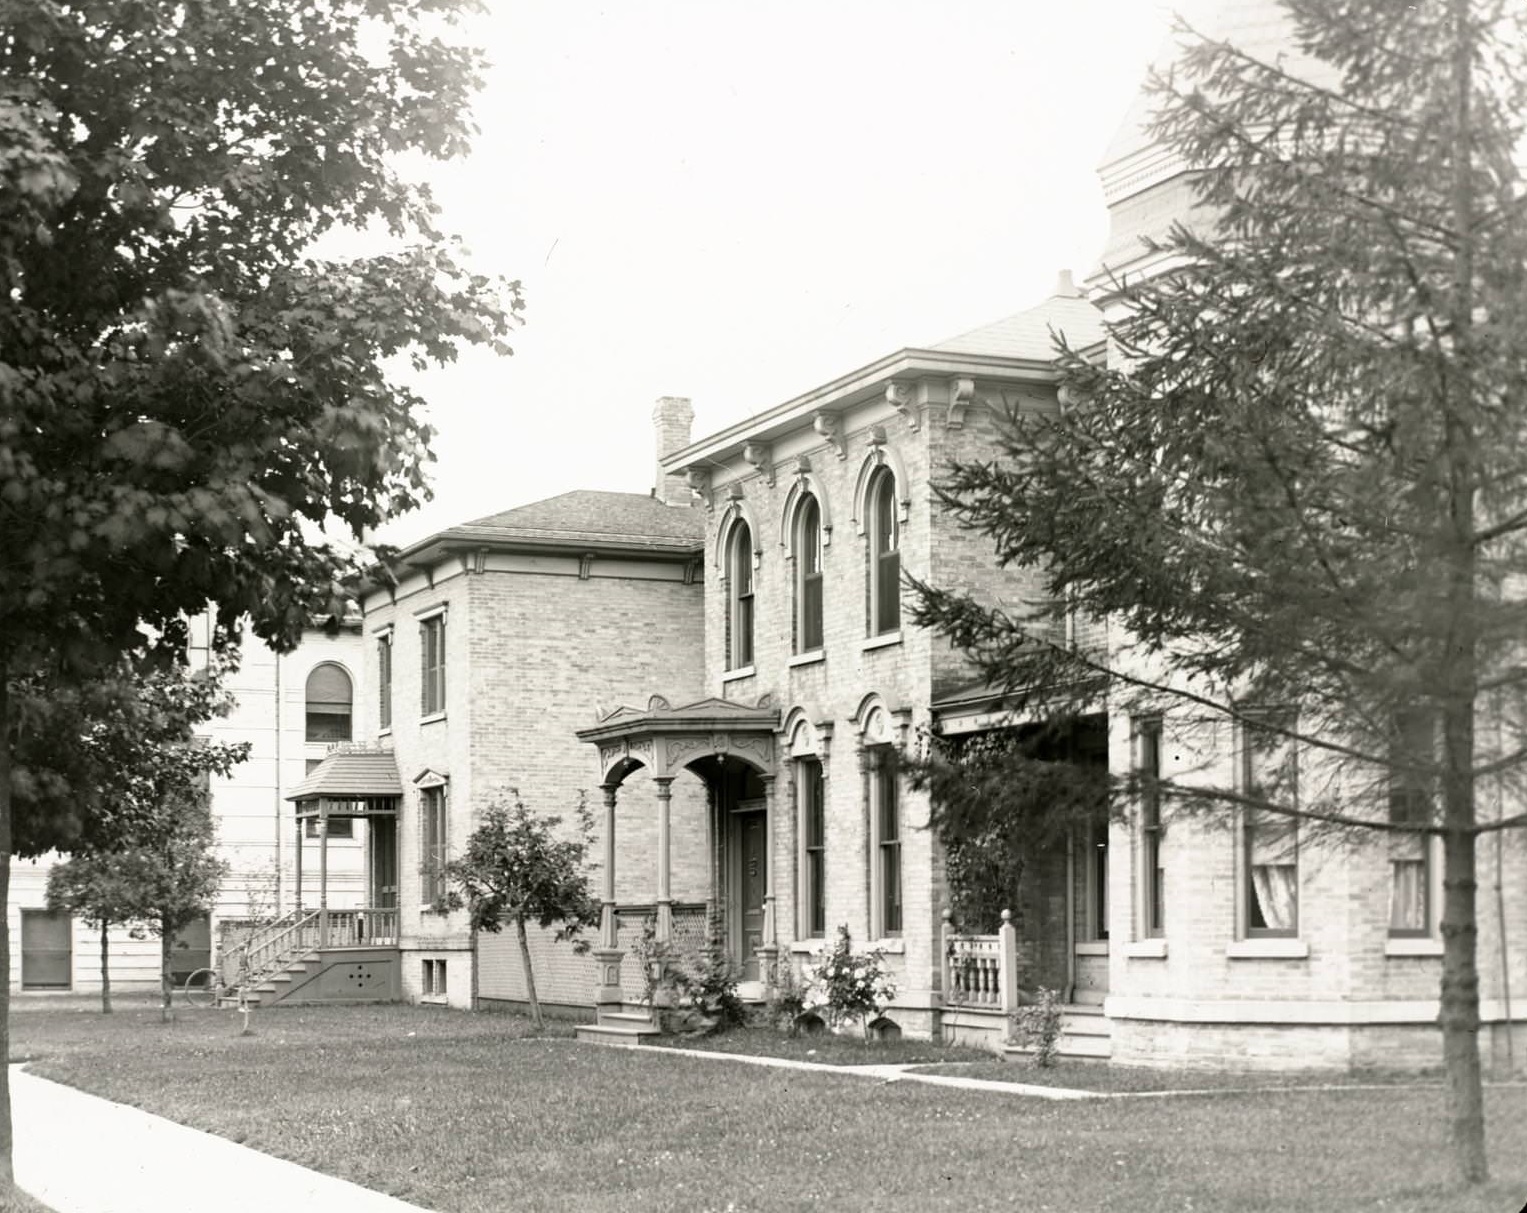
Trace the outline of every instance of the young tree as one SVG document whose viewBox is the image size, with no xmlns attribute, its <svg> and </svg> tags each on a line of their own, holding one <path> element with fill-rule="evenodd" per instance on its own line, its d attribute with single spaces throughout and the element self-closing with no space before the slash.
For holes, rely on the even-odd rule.
<svg viewBox="0 0 1527 1213">
<path fill-rule="evenodd" d="M 518 287 L 472 274 L 440 231 L 432 197 L 395 168 L 409 152 L 442 159 L 465 151 L 471 130 L 467 103 L 480 82 L 481 55 L 453 42 L 455 22 L 471 0 L 275 0 L 257 5 L 189 5 L 162 0 L 6 0 L 0 25 L 0 506 L 6 540 L 0 547 L 0 901 L 7 895 L 9 857 L 90 836 L 97 822 L 53 795 L 31 803 L 12 837 L 12 783 L 23 797 L 40 781 L 30 767 L 12 772 L 18 682 L 87 683 L 126 653 L 146 649 L 145 625 L 165 652 L 184 651 L 184 618 L 215 604 L 215 648 L 231 647 L 244 624 L 279 649 L 291 648 L 314 616 L 335 615 L 360 551 L 316 538 L 323 526 L 360 537 L 424 496 L 430 429 L 420 417 L 421 399 L 395 377 L 402 355 L 418 367 L 449 361 L 465 343 L 508 353 L 503 341 L 519 304 Z M 320 260 L 308 250 L 334 228 L 369 229 L 395 246 L 351 261 Z M 0 1072 L 0 1196 L 11 1187 L 9 1091 Z M 5 992 L 0 990 L 0 1047 L 5 1043 Z M 0 932 L 0 971 L 8 965 L 8 942 Z"/>
<path fill-rule="evenodd" d="M 99 931 L 102 1013 L 112 1013 L 109 956 L 109 928 L 114 925 L 125 925 L 131 921 L 137 906 L 131 882 L 114 856 L 87 852 L 54 865 L 47 875 L 46 900 L 50 910 L 81 918 L 89 926 Z"/>
<path fill-rule="evenodd" d="M 447 878 L 459 887 L 446 898 L 453 909 L 466 905 L 473 931 L 499 932 L 507 922 L 515 925 L 532 1018 L 538 1031 L 544 1024 L 536 989 L 526 927 L 532 920 L 545 929 L 555 926 L 558 941 L 573 939 L 585 928 L 598 924 L 600 909 L 589 885 L 588 855 L 592 836 L 592 819 L 585 804 L 578 805 L 576 837 L 558 838 L 562 818 L 535 816 L 511 789 L 508 799 L 497 799 L 485 809 L 481 823 L 469 837 L 464 854 L 446 866 Z M 587 951 L 587 940 L 574 943 L 575 951 Z"/>
<path fill-rule="evenodd" d="M 1053 598 L 1107 619 L 1126 638 L 1105 654 L 1045 645 L 1020 615 L 924 586 L 920 618 L 947 631 L 991 677 L 1036 712 L 1106 703 L 1113 712 L 1176 706 L 1243 731 L 1251 750 L 1282 755 L 1261 787 L 1205 779 L 1163 789 L 1178 808 L 1273 815 L 1346 838 L 1440 836 L 1444 859 L 1442 1027 L 1451 1138 L 1459 1176 L 1471 1183 L 1487 1177 L 1480 1078 L 1475 849 L 1480 836 L 1527 822 L 1519 810 L 1492 820 L 1478 811 L 1483 786 L 1518 792 L 1527 734 L 1522 710 L 1527 461 L 1527 206 L 1519 157 L 1527 105 L 1526 29 L 1521 9 L 1491 0 L 1286 0 L 1298 48 L 1323 68 L 1307 75 L 1201 38 L 1165 80 L 1156 136 L 1194 169 L 1199 210 L 1157 247 L 1159 272 L 1118 286 L 1129 315 L 1111 329 L 1107 362 L 1064 351 L 1066 408 L 1012 418 L 998 460 L 952 468 L 942 498 L 963 520 L 993 537 L 1001 561 L 1045 570 Z M 1277 774 L 1298 752 L 1307 766 L 1295 801 Z M 1479 725 L 1484 712 L 1502 740 L 1487 746 Z"/>
</svg>

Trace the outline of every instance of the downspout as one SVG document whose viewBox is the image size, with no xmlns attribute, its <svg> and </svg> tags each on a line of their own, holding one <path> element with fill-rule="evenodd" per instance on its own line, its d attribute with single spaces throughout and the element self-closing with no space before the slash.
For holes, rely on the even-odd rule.
<svg viewBox="0 0 1527 1213">
<path fill-rule="evenodd" d="M 1066 941 L 1065 949 L 1066 975 L 1064 1002 L 1069 1004 L 1073 1001 L 1076 978 L 1075 945 L 1076 941 L 1075 864 L 1074 836 L 1068 829 L 1066 840 Z"/>
<path fill-rule="evenodd" d="M 281 676 L 282 654 L 276 653 L 275 658 L 274 693 L 275 699 L 275 749 L 274 805 L 273 809 L 275 852 L 275 885 L 273 915 L 279 920 L 282 914 L 283 888 L 283 864 L 284 836 L 281 816 L 283 785 L 283 725 Z"/>
<path fill-rule="evenodd" d="M 1504 830 L 1495 830 L 1495 895 L 1498 925 L 1506 1052 L 1506 1066 L 1508 1075 L 1515 1071 L 1512 1017 L 1509 977 L 1509 955 L 1503 881 Z M 1502 783 L 1503 775 L 1497 774 L 1495 778 L 1495 814 L 1497 823 L 1503 820 L 1504 812 Z M 1494 715 L 1497 740 L 1497 755 L 1502 754 L 1504 744 L 1501 712 L 1498 693 Z"/>
</svg>

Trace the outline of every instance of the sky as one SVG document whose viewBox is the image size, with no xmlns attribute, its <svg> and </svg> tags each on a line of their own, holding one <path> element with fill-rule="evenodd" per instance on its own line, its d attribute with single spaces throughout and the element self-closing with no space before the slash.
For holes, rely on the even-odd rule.
<svg viewBox="0 0 1527 1213">
<path fill-rule="evenodd" d="M 1043 5 L 1021 0 L 751 0 L 632 0 L 604 5 L 576 0 L 488 0 L 490 11 L 469 28 L 494 64 L 475 110 L 480 132 L 470 159 L 429 169 L 446 228 L 464 238 L 475 269 L 521 280 L 528 305 L 507 360 L 476 353 L 416 380 L 437 430 L 434 502 L 390 524 L 378 538 L 405 544 L 454 524 L 580 487 L 646 493 L 653 480 L 652 403 L 665 394 L 693 400 L 696 440 L 905 346 L 928 345 L 1034 305 L 1051 293 L 1061 268 L 1085 276 L 1101 254 L 1107 218 L 1095 170 L 1169 25 L 1168 7 L 1153 0 L 1075 0 Z"/>
</svg>

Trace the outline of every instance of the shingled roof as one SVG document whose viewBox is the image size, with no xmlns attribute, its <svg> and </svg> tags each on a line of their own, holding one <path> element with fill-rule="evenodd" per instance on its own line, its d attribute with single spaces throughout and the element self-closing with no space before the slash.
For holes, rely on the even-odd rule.
<svg viewBox="0 0 1527 1213">
<path fill-rule="evenodd" d="M 935 351 L 987 355 L 1034 361 L 1052 361 L 1055 356 L 1054 332 L 1064 333 L 1072 349 L 1082 350 L 1103 338 L 1102 316 L 1098 309 L 1071 288 L 1071 293 L 1057 293 L 1037 306 L 932 346 Z"/>
<path fill-rule="evenodd" d="M 357 751 L 336 750 L 327 755 L 319 765 L 287 795 L 286 800 L 296 801 L 323 798 L 338 800 L 402 795 L 402 788 L 393 752 L 373 750 Z"/>
<path fill-rule="evenodd" d="M 574 546 L 597 544 L 663 551 L 690 551 L 703 545 L 705 524 L 701 510 L 667 505 L 648 495 L 604 491 L 576 490 L 468 522 L 442 532 L 439 539 L 488 539 Z"/>
</svg>

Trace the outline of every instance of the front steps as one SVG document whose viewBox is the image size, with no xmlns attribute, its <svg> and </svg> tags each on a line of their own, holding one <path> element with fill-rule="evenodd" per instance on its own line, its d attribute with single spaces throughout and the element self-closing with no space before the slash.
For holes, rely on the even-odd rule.
<svg viewBox="0 0 1527 1213">
<path fill-rule="evenodd" d="M 580 1025 L 576 1030 L 576 1039 L 581 1042 L 628 1047 L 639 1046 L 661 1034 L 661 1030 L 653 1021 L 652 1015 L 646 1011 L 610 1011 L 600 1008 L 597 1012 L 597 1023 Z"/>
<path fill-rule="evenodd" d="M 1111 1022 L 1103 1013 L 1101 1005 L 1068 1004 L 1062 1008 L 1061 1030 L 1057 1045 L 1057 1055 L 1068 1059 L 1085 1060 L 1106 1060 L 1111 1057 Z M 1002 1051 L 1010 1059 L 1031 1057 L 1034 1051 L 1031 1046 L 1009 1045 Z"/>
<path fill-rule="evenodd" d="M 284 957 L 276 968 L 254 981 L 245 992 L 246 1005 L 256 1009 L 268 1007 L 281 1003 L 323 1003 L 394 1002 L 400 998 L 398 952 L 395 947 L 309 949 Z M 222 1005 L 230 1005 L 236 1000 L 226 997 Z"/>
</svg>

